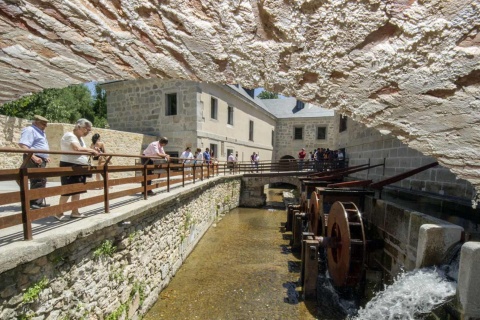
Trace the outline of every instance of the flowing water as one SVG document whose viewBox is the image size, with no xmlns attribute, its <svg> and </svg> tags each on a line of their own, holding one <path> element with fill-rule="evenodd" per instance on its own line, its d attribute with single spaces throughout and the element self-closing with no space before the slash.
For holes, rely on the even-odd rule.
<svg viewBox="0 0 480 320">
<path fill-rule="evenodd" d="M 147 319 L 314 319 L 315 309 L 300 301 L 298 284 L 300 260 L 289 251 L 289 239 L 281 231 L 280 226 L 286 219 L 285 210 L 237 208 L 233 210 L 206 233 L 167 287 L 162 292 L 158 301 L 145 317 Z"/>
<path fill-rule="evenodd" d="M 358 320 L 381 319 L 420 319 L 424 316 L 429 314 L 433 309 L 451 299 L 455 294 L 456 290 L 456 286 L 455 282 L 448 281 L 441 270 L 432 268 L 426 268 L 404 273 L 398 276 L 393 284 L 386 287 L 384 291 L 379 292 L 365 307 L 359 310 L 358 314 L 354 319 Z"/>
</svg>

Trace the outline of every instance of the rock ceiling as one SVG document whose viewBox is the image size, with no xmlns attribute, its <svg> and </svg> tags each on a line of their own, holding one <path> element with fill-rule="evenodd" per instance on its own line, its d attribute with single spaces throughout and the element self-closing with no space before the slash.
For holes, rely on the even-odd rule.
<svg viewBox="0 0 480 320">
<path fill-rule="evenodd" d="M 390 133 L 427 155 L 433 156 L 460 177 L 468 180 L 480 190 L 480 0 L 201 0 L 0 0 L 0 104 L 43 89 L 87 82 L 148 78 L 171 78 L 222 83 L 239 83 L 246 87 L 261 87 L 335 109 L 385 133 Z"/>
</svg>

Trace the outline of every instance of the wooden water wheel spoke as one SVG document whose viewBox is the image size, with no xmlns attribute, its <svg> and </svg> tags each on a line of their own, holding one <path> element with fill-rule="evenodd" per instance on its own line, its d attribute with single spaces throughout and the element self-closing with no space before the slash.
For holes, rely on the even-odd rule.
<svg viewBox="0 0 480 320">
<path fill-rule="evenodd" d="M 340 202 L 338 201 L 333 204 L 328 216 L 327 237 L 332 239 L 331 243 L 338 243 L 327 248 L 328 264 L 328 269 L 333 282 L 337 286 L 354 286 L 359 282 L 363 274 L 366 251 L 366 239 L 361 215 L 354 203 L 350 202 Z"/>
<path fill-rule="evenodd" d="M 325 232 L 325 218 L 320 210 L 320 205 L 318 196 L 315 191 L 311 193 L 310 202 L 310 207 L 308 212 L 309 214 L 309 220 L 310 232 L 314 233 L 315 236 L 324 236 Z"/>
</svg>

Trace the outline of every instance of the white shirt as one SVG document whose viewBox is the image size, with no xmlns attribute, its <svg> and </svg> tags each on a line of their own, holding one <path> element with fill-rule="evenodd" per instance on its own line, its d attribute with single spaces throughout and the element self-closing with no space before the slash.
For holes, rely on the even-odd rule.
<svg viewBox="0 0 480 320">
<path fill-rule="evenodd" d="M 228 161 L 233 162 L 235 162 L 235 158 L 233 154 L 230 154 L 228 157 Z"/>
<path fill-rule="evenodd" d="M 184 159 L 184 163 L 186 164 L 190 163 L 190 160 L 187 159 L 194 159 L 194 158 L 193 154 L 189 151 L 185 151 L 181 154 L 180 158 L 183 159 Z"/>
<path fill-rule="evenodd" d="M 78 138 L 73 132 L 68 132 L 64 134 L 61 140 L 61 151 L 75 151 L 72 145 L 75 144 L 78 146 L 85 147 L 85 143 L 82 137 Z M 88 161 L 89 155 L 65 155 L 61 154 L 60 161 L 77 164 L 84 165 L 88 165 Z"/>
<path fill-rule="evenodd" d="M 195 162 L 198 164 L 202 164 L 204 159 L 203 153 L 201 152 L 199 153 L 198 154 L 196 158 L 197 161 Z"/>
</svg>

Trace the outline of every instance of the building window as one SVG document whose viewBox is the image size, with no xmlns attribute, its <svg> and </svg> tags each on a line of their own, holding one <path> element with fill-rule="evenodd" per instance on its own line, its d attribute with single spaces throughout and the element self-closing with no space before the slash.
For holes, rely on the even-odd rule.
<svg viewBox="0 0 480 320">
<path fill-rule="evenodd" d="M 271 139 L 271 145 L 274 146 L 274 132 L 275 134 L 274 130 L 272 130 Z"/>
<path fill-rule="evenodd" d="M 325 140 L 326 138 L 326 127 L 317 127 L 317 139 L 320 140 Z"/>
<path fill-rule="evenodd" d="M 294 130 L 294 140 L 302 140 L 303 138 L 303 127 L 295 127 Z"/>
<path fill-rule="evenodd" d="M 232 106 L 228 106 L 228 117 L 227 122 L 229 125 L 233 125 L 233 111 L 234 111 Z"/>
<path fill-rule="evenodd" d="M 172 93 L 170 94 L 166 94 L 166 116 L 177 115 L 177 93 Z"/>
<path fill-rule="evenodd" d="M 227 149 L 227 158 L 230 154 L 234 154 L 234 150 L 232 149 Z"/>
<path fill-rule="evenodd" d="M 249 126 L 249 139 L 250 141 L 254 141 L 254 122 L 251 120 L 250 119 Z"/>
<path fill-rule="evenodd" d="M 339 132 L 342 132 L 347 130 L 347 117 L 348 116 L 340 115 Z"/>
<path fill-rule="evenodd" d="M 218 101 L 217 99 L 212 97 L 211 100 L 211 119 L 217 119 L 218 105 Z"/>
</svg>

